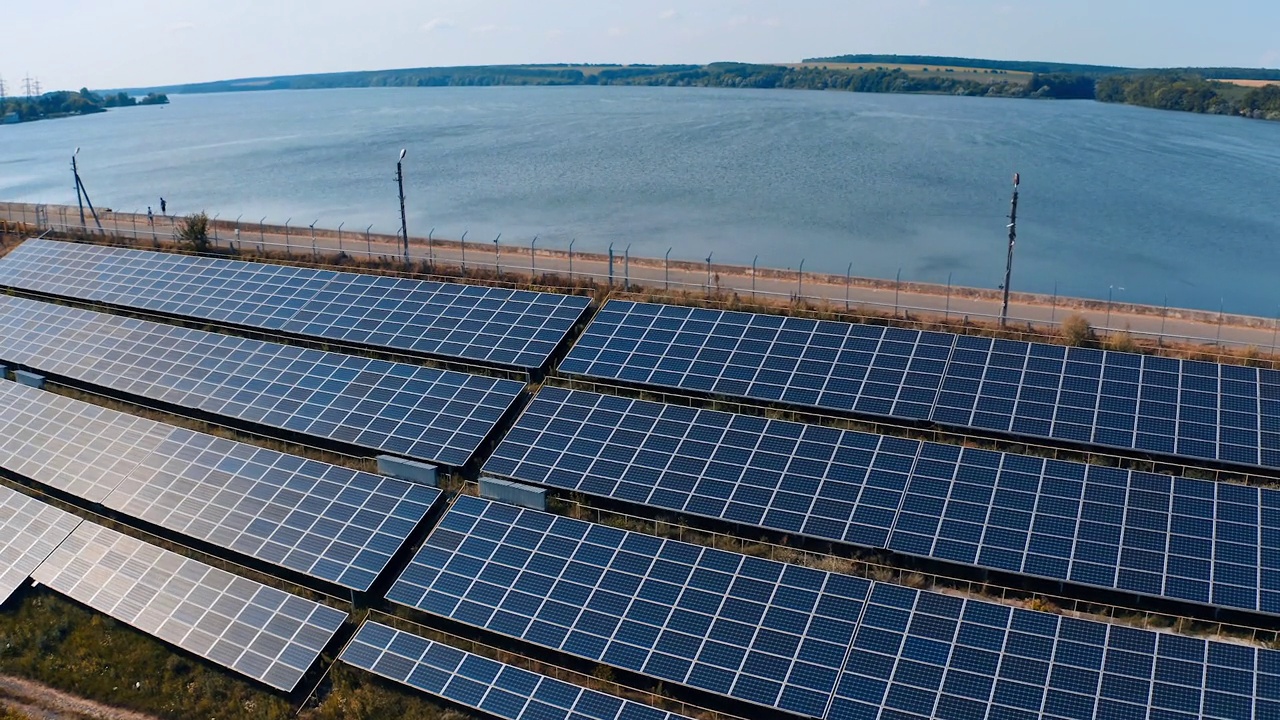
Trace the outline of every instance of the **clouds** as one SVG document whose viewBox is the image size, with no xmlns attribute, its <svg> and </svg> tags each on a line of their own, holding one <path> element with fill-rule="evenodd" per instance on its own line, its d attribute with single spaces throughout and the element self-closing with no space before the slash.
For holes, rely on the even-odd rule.
<svg viewBox="0 0 1280 720">
<path fill-rule="evenodd" d="M 667 9 L 658 14 L 658 19 L 664 21 L 669 21 L 674 20 L 680 17 L 680 13 L 674 9 Z"/>
<path fill-rule="evenodd" d="M 454 29 L 457 27 L 456 23 L 447 18 L 435 18 L 428 21 L 422 25 L 422 30 L 429 33 L 434 32 L 446 31 Z"/>
</svg>

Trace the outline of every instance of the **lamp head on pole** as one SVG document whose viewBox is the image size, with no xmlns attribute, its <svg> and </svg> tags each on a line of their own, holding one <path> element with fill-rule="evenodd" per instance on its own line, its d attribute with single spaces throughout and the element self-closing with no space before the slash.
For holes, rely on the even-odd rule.
<svg viewBox="0 0 1280 720">
<path fill-rule="evenodd" d="M 1020 173 L 1015 173 L 1013 180 L 1014 187 L 1017 188 L 1020 184 Z"/>
<path fill-rule="evenodd" d="M 402 160 L 405 158 L 407 151 L 407 147 L 406 149 L 402 149 L 399 155 L 399 159 Z"/>
</svg>

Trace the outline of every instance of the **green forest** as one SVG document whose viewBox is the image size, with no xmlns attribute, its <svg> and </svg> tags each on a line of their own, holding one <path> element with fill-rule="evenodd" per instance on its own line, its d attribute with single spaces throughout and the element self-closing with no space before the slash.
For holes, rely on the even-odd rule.
<svg viewBox="0 0 1280 720">
<path fill-rule="evenodd" d="M 802 65 L 753 64 L 726 62 L 704 65 L 568 65 L 465 66 L 334 73 L 240 79 L 148 89 L 153 92 L 200 93 L 260 90 L 348 88 L 357 87 L 426 87 L 520 85 L 562 86 L 577 85 L 613 85 L 823 90 L 881 93 L 919 93 L 1022 98 L 1090 99 L 1164 109 L 1280 120 L 1276 87 L 1247 88 L 1217 79 L 1280 80 L 1280 70 L 1237 68 L 1193 68 L 1173 70 L 1148 70 L 1111 66 L 906 55 L 845 55 L 810 59 Z"/>
<path fill-rule="evenodd" d="M 79 92 L 65 91 L 48 92 L 34 97 L 13 97 L 0 99 L 0 120 L 13 115 L 20 121 L 28 121 L 105 112 L 108 108 L 163 104 L 170 102 L 166 94 L 152 92 L 140 99 L 123 92 L 101 96 L 83 87 Z"/>
</svg>

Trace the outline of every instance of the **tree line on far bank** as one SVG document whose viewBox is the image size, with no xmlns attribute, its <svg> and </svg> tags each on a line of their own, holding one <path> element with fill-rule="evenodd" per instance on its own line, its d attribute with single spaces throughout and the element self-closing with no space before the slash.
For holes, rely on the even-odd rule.
<svg viewBox="0 0 1280 720">
<path fill-rule="evenodd" d="M 27 121 L 104 112 L 109 108 L 164 104 L 170 102 L 166 94 L 152 92 L 140 99 L 123 92 L 102 97 L 83 87 L 79 92 L 65 91 L 50 92 L 34 97 L 11 97 L 0 100 L 0 121 L 14 114 L 21 121 Z"/>
</svg>

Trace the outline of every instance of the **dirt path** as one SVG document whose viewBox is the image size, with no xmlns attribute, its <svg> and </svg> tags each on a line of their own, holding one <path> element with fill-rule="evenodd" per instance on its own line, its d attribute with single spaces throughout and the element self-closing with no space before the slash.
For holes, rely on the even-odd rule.
<svg viewBox="0 0 1280 720">
<path fill-rule="evenodd" d="M 157 720 L 152 716 L 110 707 L 93 701 L 77 697 L 26 679 L 0 674 L 0 707 L 15 710 L 35 720 Z"/>
</svg>

